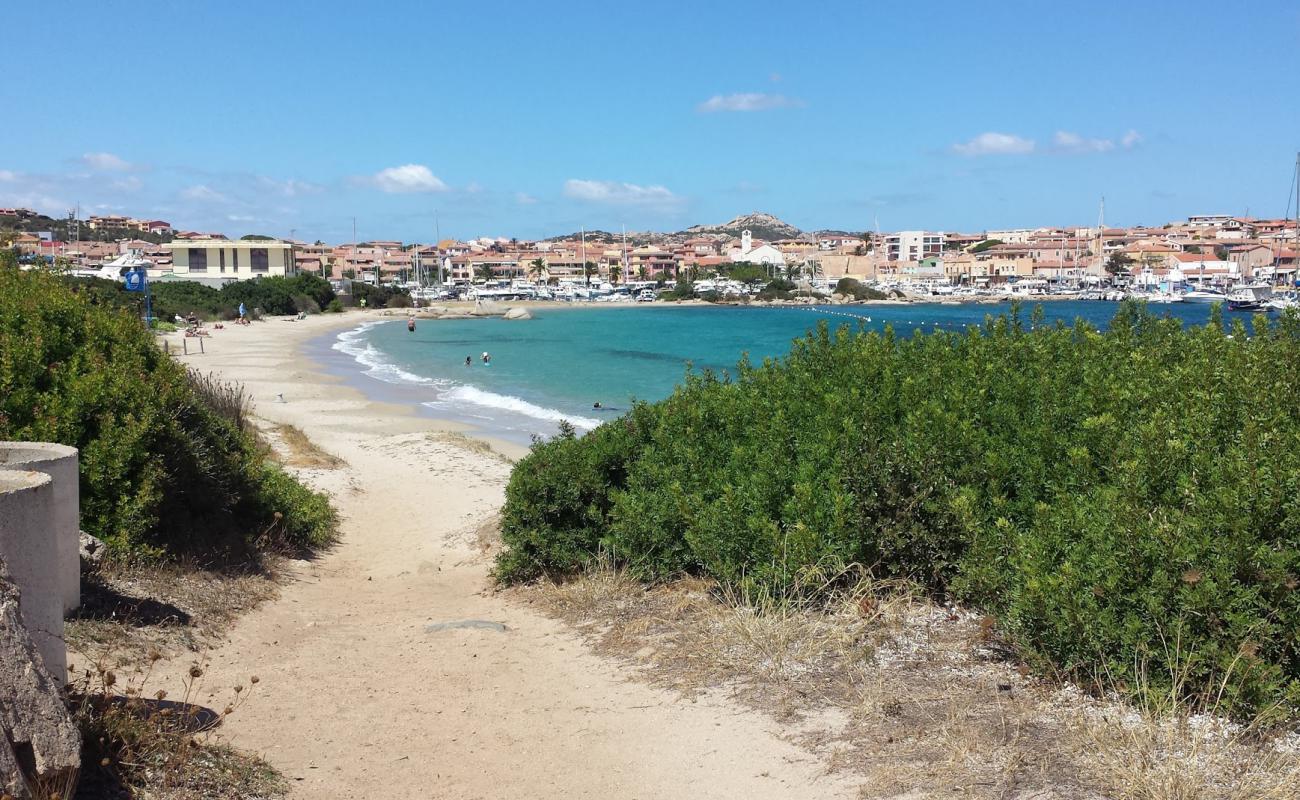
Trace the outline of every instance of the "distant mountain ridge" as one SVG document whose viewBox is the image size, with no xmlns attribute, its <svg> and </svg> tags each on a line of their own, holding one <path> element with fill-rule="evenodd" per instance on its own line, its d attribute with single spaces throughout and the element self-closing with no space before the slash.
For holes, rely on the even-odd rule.
<svg viewBox="0 0 1300 800">
<path fill-rule="evenodd" d="M 739 238 L 743 230 L 749 230 L 755 239 L 768 241 L 799 238 L 805 235 L 803 231 L 771 214 L 760 212 L 741 215 L 725 223 L 714 225 L 694 225 L 682 231 L 667 233 L 628 231 L 626 235 L 628 243 L 635 246 L 646 244 L 675 245 L 691 238 L 705 237 L 716 239 Z M 616 244 L 622 241 L 622 234 L 590 229 L 585 234 L 588 243 Z M 581 237 L 580 231 L 569 234 L 551 237 L 543 241 L 577 240 Z"/>
<path fill-rule="evenodd" d="M 694 236 L 708 236 L 723 235 L 732 237 L 739 236 L 743 230 L 749 230 L 755 238 L 769 240 L 789 239 L 801 237 L 804 231 L 770 214 L 758 211 L 749 214 L 738 216 L 728 222 L 718 225 L 700 225 L 692 226 L 682 233 Z"/>
</svg>

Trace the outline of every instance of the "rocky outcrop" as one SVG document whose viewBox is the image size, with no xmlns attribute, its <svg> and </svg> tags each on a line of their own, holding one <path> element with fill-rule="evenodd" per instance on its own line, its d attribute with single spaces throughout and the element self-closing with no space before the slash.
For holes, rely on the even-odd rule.
<svg viewBox="0 0 1300 800">
<path fill-rule="evenodd" d="M 509 309 L 505 306 L 492 300 L 476 300 L 474 308 L 470 313 L 474 316 L 503 316 Z"/>
<path fill-rule="evenodd" d="M 19 799 L 51 797 L 55 793 L 64 798 L 72 798 L 80 766 L 80 735 L 63 701 L 58 685 L 50 675 L 21 620 L 19 593 L 0 562 L 0 732 L 0 792 Z"/>
<path fill-rule="evenodd" d="M 503 314 L 503 319 L 508 320 L 527 320 L 532 319 L 532 316 L 528 309 L 524 308 L 511 308 Z"/>
<path fill-rule="evenodd" d="M 78 534 L 80 540 L 79 547 L 80 570 L 83 574 L 93 572 L 97 570 L 106 552 L 105 542 L 90 534 L 82 531 Z"/>
</svg>

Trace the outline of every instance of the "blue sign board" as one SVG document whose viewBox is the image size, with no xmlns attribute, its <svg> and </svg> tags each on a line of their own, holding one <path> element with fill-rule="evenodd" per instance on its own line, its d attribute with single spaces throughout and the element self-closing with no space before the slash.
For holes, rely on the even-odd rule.
<svg viewBox="0 0 1300 800">
<path fill-rule="evenodd" d="M 139 292 L 145 291 L 146 277 L 146 273 L 144 269 L 137 268 L 126 272 L 125 277 L 125 287 L 126 291 Z"/>
</svg>

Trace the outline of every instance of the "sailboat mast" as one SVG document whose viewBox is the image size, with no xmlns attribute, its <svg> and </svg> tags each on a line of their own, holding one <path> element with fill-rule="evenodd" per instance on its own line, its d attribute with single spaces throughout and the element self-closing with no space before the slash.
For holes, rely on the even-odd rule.
<svg viewBox="0 0 1300 800">
<path fill-rule="evenodd" d="M 440 223 L 437 209 L 435 211 L 435 243 L 434 248 L 437 264 L 438 278 L 437 283 L 440 285 L 444 284 L 443 267 L 442 256 L 440 250 L 440 244 L 441 240 L 440 231 Z"/>
</svg>

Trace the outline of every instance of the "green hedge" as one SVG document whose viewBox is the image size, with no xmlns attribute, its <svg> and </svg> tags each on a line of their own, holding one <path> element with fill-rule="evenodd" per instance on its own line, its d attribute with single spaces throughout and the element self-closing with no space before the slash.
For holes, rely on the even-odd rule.
<svg viewBox="0 0 1300 800">
<path fill-rule="evenodd" d="M 1224 707 L 1242 713 L 1300 710 L 1300 317 L 1255 321 L 1252 337 L 1239 321 L 1226 333 L 1221 319 L 1193 329 L 1126 304 L 1103 334 L 1085 324 L 1027 325 L 1016 310 L 977 329 L 914 336 L 821 329 L 796 343 L 788 358 L 755 367 L 742 363 L 736 381 L 694 374 L 668 400 L 635 410 L 579 439 L 567 434 L 537 445 L 515 470 L 507 490 L 498 574 L 504 581 L 575 570 L 603 549 L 648 580 L 689 572 L 786 589 L 806 565 L 857 562 L 988 610 L 1031 662 L 1087 680 L 1131 681 L 1142 671 L 1160 687 L 1174 674 L 1194 688 L 1222 685 Z"/>
<path fill-rule="evenodd" d="M 335 520 L 324 499 L 266 462 L 251 436 L 206 404 L 186 369 L 161 352 L 136 315 L 116 307 L 97 303 L 93 292 L 73 292 L 63 280 L 38 271 L 0 270 L 0 439 L 55 441 L 80 448 L 82 528 L 106 540 L 119 553 L 154 557 L 185 552 L 198 553 L 246 548 L 271 534 L 293 545 L 320 545 L 332 536 Z"/>
<path fill-rule="evenodd" d="M 205 319 L 234 319 L 241 301 L 251 314 L 256 308 L 270 315 L 287 315 L 305 311 L 315 313 L 329 306 L 336 298 L 330 282 L 311 273 L 300 273 L 291 277 L 271 276 L 229 283 L 219 289 L 193 281 L 155 281 L 150 284 L 153 315 L 158 319 L 170 321 L 176 316 L 186 317 L 192 312 Z M 86 295 L 92 304 L 126 309 L 137 317 L 144 313 L 144 295 L 127 292 L 121 282 L 92 278 L 69 279 L 68 285 L 75 292 Z"/>
</svg>

